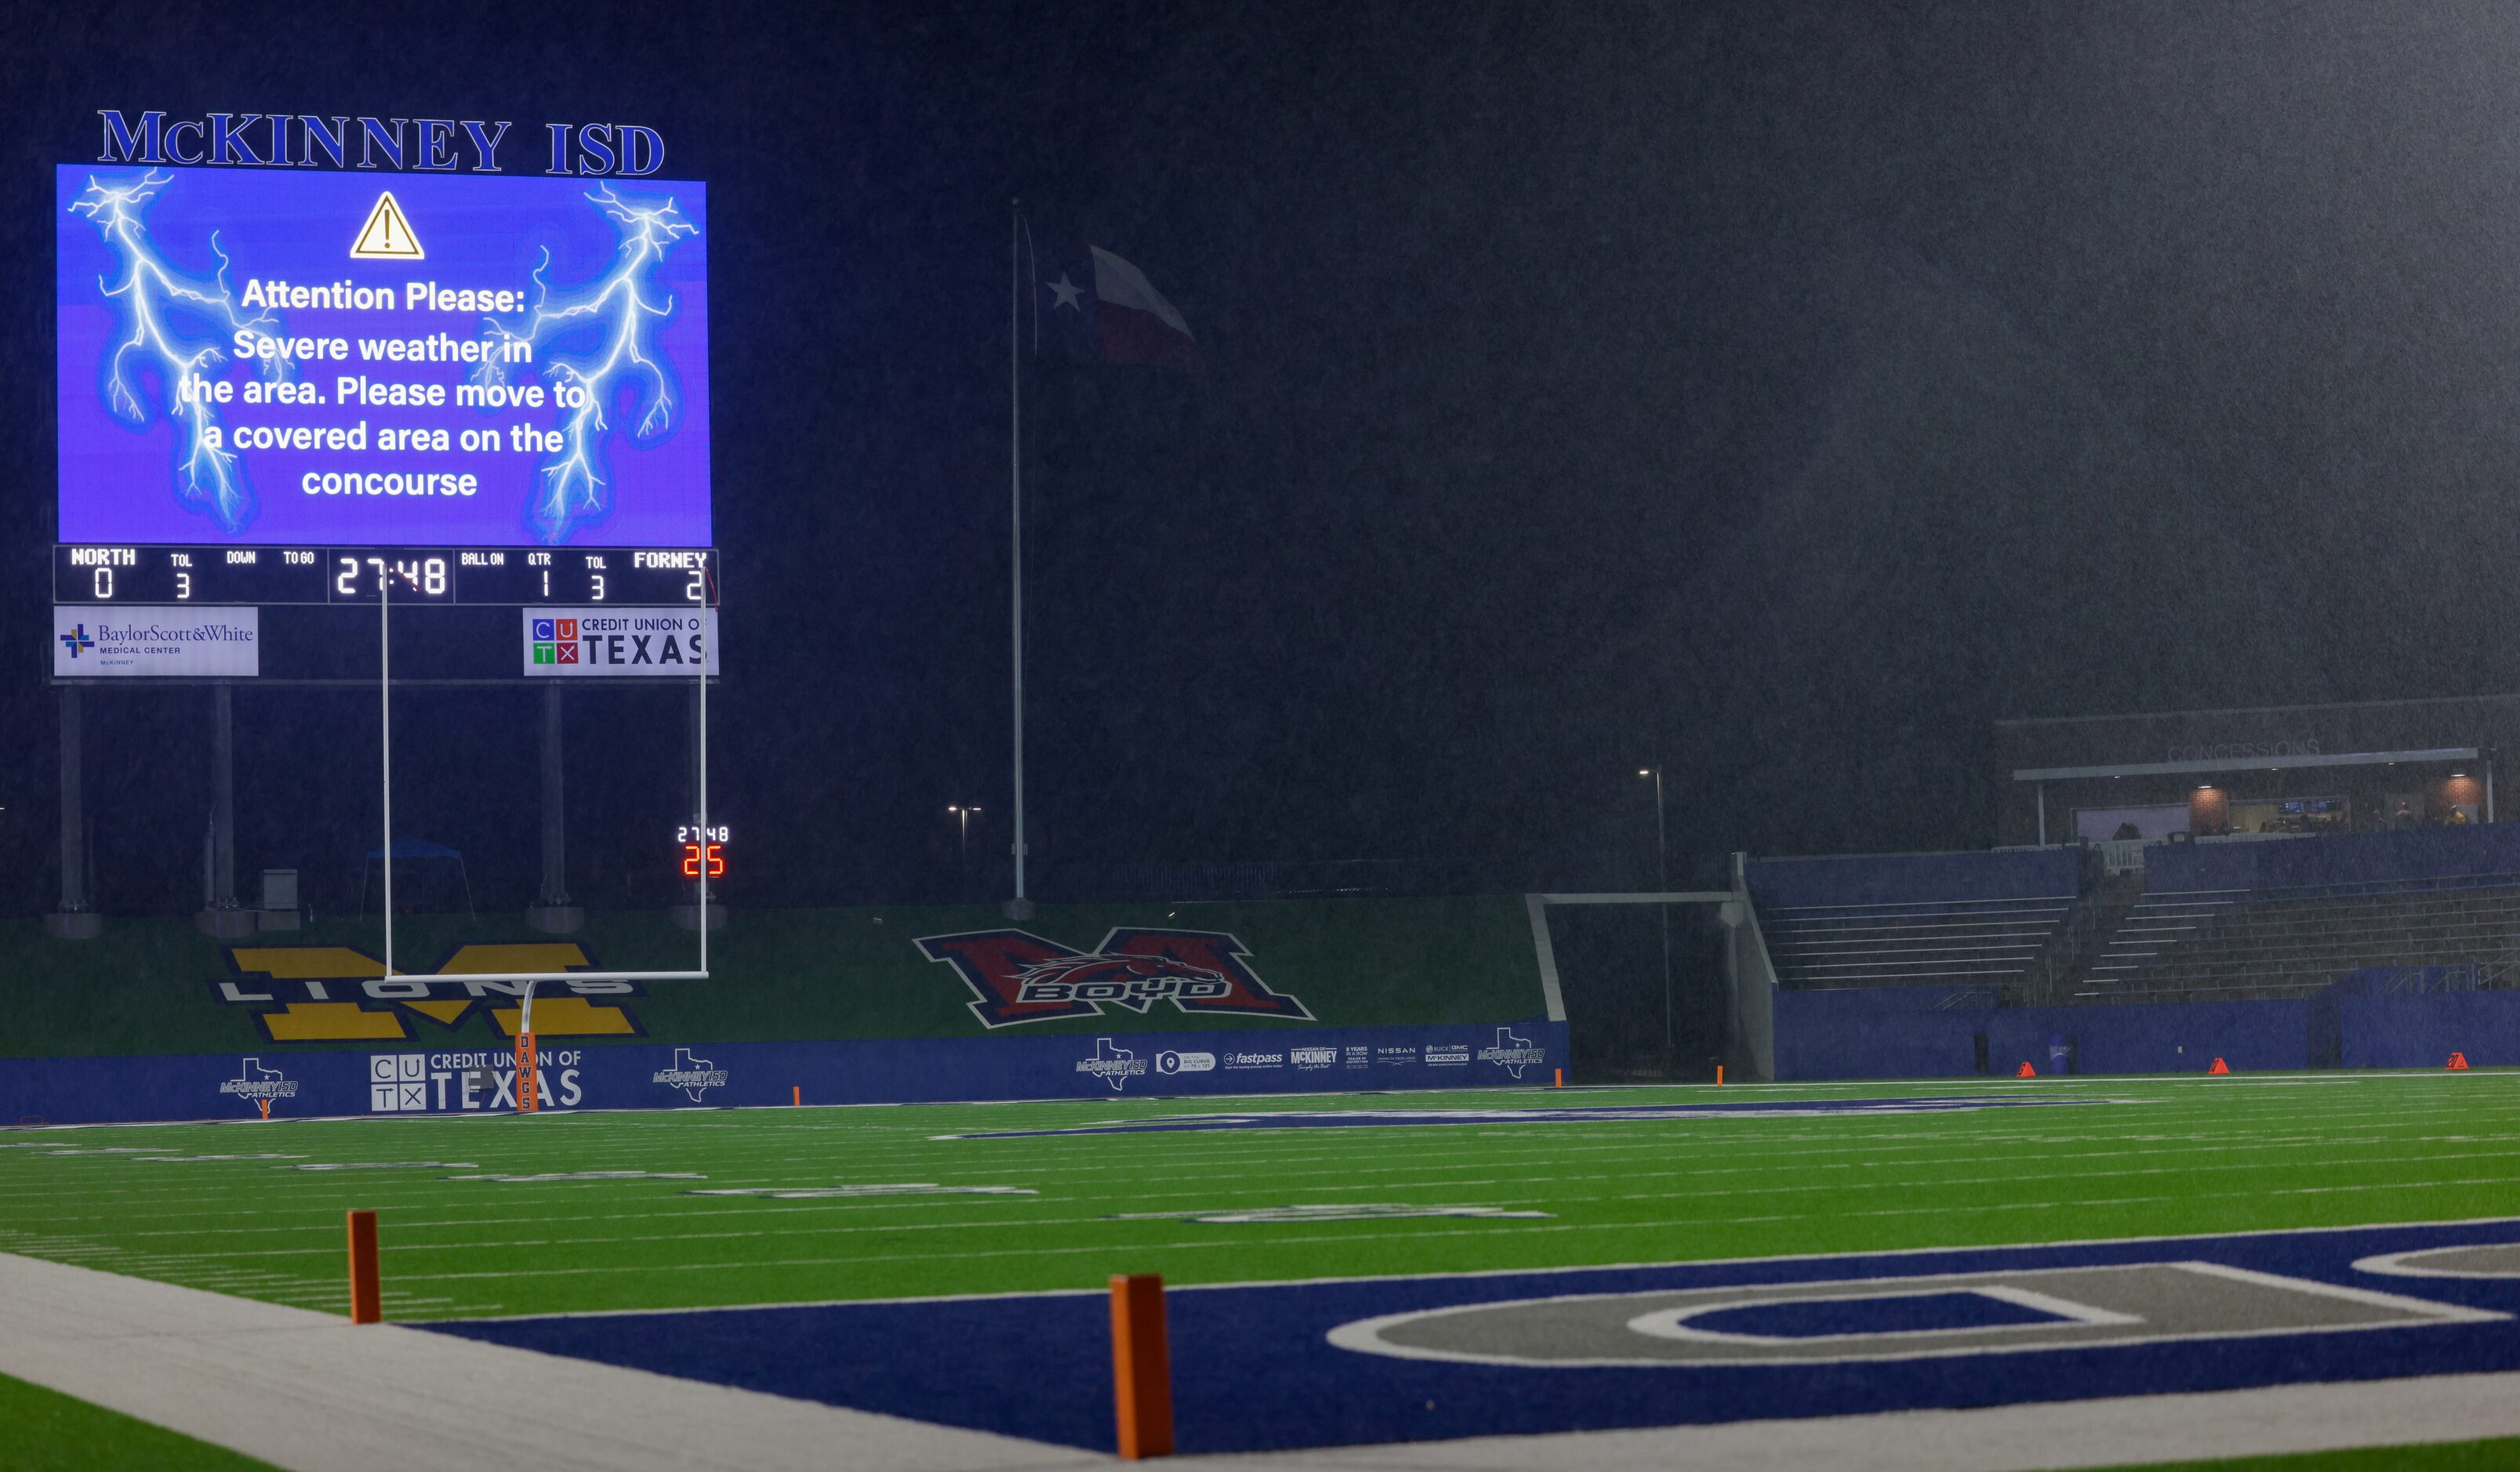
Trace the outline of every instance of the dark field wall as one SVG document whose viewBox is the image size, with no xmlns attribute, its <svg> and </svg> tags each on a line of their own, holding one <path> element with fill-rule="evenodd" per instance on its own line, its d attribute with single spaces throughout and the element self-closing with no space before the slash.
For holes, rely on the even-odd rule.
<svg viewBox="0 0 2520 1472">
<path fill-rule="evenodd" d="M 2273 1000 L 2002 1008 L 1937 1008 L 1948 987 L 1778 992 L 1775 1010 L 1777 1078 L 1781 1081 L 1916 1077 L 2009 1076 L 2026 1060 L 2043 1076 L 2068 1071 L 2085 1074 L 2205 1073 L 2219 1056 L 2236 1071 L 2297 1071 L 2315 1068 L 2440 1068 L 2455 1050 L 2475 1067 L 2520 1065 L 2520 991 L 2382 993 L 2360 991 L 2352 979 L 2312 997 Z"/>
<path fill-rule="evenodd" d="M 581 969 L 585 983 L 536 989 L 536 1034 L 600 1046 L 614 1042 L 774 1042 L 1258 1030 L 1295 1034 L 1324 1027 L 1509 1022 L 1545 1011 L 1531 933 L 1520 896 L 1453 899 L 1047 907 L 1021 926 L 981 906 L 739 912 L 710 941 L 710 980 L 607 983 L 606 971 L 688 969 L 697 961 L 697 937 L 656 914 L 595 913 L 576 936 L 546 936 L 508 916 L 417 915 L 397 919 L 394 980 L 381 980 L 382 924 L 347 919 L 223 944 L 176 919 L 117 920 L 95 942 L 55 942 L 33 921 L 0 921 L 0 1058 L 365 1048 L 379 1046 L 507 1047 L 519 987 L 445 973 Z M 1075 998 L 1050 1004 L 1012 1002 L 1018 966 L 1049 960 Z"/>
</svg>

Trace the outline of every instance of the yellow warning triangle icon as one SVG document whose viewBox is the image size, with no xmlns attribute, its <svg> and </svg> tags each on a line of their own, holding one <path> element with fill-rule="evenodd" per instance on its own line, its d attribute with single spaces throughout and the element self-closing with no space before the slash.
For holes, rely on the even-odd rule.
<svg viewBox="0 0 2520 1472">
<path fill-rule="evenodd" d="M 391 192 L 382 192 L 361 229 L 350 251 L 352 258 L 423 259 L 425 253 Z"/>
</svg>

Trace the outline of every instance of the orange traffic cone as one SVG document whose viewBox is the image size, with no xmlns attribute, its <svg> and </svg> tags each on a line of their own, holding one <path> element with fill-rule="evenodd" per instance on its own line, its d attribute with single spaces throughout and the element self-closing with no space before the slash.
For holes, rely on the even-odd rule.
<svg viewBox="0 0 2520 1472">
<path fill-rule="evenodd" d="M 2208 1070 L 2209 1075 L 2228 1075 L 2230 1071 L 2226 1060 L 2221 1056 L 2216 1056 Z"/>
<path fill-rule="evenodd" d="M 2031 1078 L 2037 1076 L 2035 1069 L 2031 1063 L 2025 1060 L 2020 1065 L 2016 1078 Z"/>
<path fill-rule="evenodd" d="M 2464 1055 L 2463 1051 L 2452 1051 L 2446 1066 L 2448 1071 L 2468 1071 L 2470 1066 Z"/>
</svg>

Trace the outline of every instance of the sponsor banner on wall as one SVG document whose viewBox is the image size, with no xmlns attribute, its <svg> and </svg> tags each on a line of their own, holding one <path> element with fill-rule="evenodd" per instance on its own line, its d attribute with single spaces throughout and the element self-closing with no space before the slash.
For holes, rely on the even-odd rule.
<svg viewBox="0 0 2520 1472">
<path fill-rule="evenodd" d="M 1566 1024 L 1535 1018 L 1512 1024 L 1306 1029 L 1291 1043 L 1256 1043 L 1251 1033 L 1170 1032 L 667 1045 L 553 1039 L 540 1050 L 540 1107 L 623 1109 L 904 1102 L 1314 1092 L 1328 1089 L 1546 1085 L 1567 1058 Z M 266 1103 L 274 1117 L 493 1114 L 518 1107 L 513 1048 L 495 1046 L 431 1048 L 408 1047 L 145 1057 L 11 1059 L 0 1070 L 0 1119 L 60 1124 L 208 1119 L 258 1115 Z"/>
<path fill-rule="evenodd" d="M 256 678 L 259 673 L 259 609 L 253 606 L 111 605 L 88 604 L 54 606 L 53 666 L 55 678 Z"/>
<path fill-rule="evenodd" d="M 716 609 L 594 605 L 574 607 L 530 606 L 520 609 L 522 674 L 529 678 L 668 678 L 695 676 L 704 655 L 709 676 L 721 675 Z"/>
</svg>

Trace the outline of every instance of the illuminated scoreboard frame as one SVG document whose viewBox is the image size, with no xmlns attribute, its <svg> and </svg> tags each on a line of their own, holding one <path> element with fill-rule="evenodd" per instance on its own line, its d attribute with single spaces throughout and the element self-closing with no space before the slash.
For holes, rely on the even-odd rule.
<svg viewBox="0 0 2520 1472">
<path fill-rule="evenodd" d="M 578 604 L 719 606 L 718 558 L 715 549 L 476 549 L 215 547 L 58 545 L 54 554 L 53 602 L 58 604 L 240 604 L 284 605 L 375 604 L 383 579 L 393 577 L 392 600 L 400 606 Z"/>
</svg>

